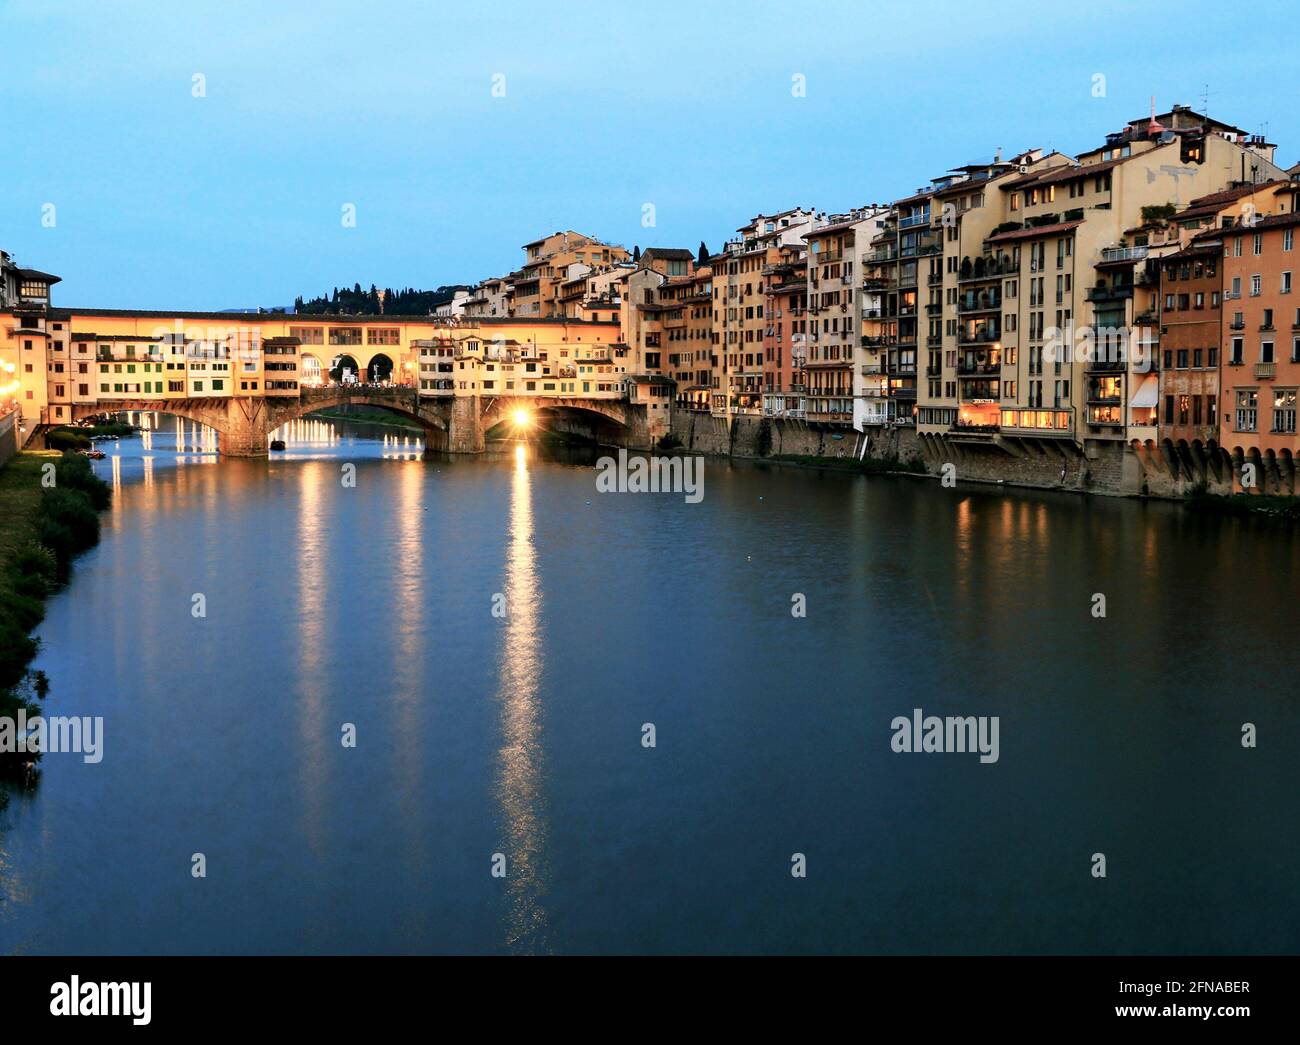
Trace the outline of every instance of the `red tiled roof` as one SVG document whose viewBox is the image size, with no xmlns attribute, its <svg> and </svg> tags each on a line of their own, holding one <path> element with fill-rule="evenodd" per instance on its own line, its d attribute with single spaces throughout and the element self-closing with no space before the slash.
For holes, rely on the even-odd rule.
<svg viewBox="0 0 1300 1045">
<path fill-rule="evenodd" d="M 1008 231 L 987 237 L 985 242 L 992 243 L 1035 238 L 1055 234 L 1072 230 L 1083 224 L 1083 220 L 1069 221 L 1023 229 Z"/>
<path fill-rule="evenodd" d="M 1004 190 L 1012 190 L 1033 185 L 1048 185 L 1096 175 L 1111 169 L 1134 157 L 1126 157 L 1120 159 L 1091 164 L 1081 165 L 1068 164 L 1050 168 L 1044 171 L 1028 174 L 1023 177 L 1008 182 L 1001 186 Z"/>
</svg>

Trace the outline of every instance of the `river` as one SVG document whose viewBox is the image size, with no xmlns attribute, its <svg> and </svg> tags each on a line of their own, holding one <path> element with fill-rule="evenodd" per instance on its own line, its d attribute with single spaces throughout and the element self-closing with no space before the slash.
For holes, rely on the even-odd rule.
<svg viewBox="0 0 1300 1045">
<path fill-rule="evenodd" d="M 707 460 L 700 503 L 669 494 L 597 494 L 591 457 L 513 445 L 479 459 L 421 459 L 419 442 L 403 431 L 304 421 L 286 433 L 288 450 L 263 461 L 217 459 L 209 438 L 171 425 L 119 443 L 97 468 L 116 488 L 101 540 L 49 604 L 37 664 L 52 680 L 46 714 L 103 716 L 103 761 L 47 754 L 40 783 L 0 812 L 0 953 L 558 952 L 1240 953 L 1300 950 L 1296 600 L 1300 545 L 1281 522 L 1190 515 L 1178 506 Z M 892 751 L 893 719 L 923 714 L 998 717 L 999 756 Z M 1257 747 L 1242 746 L 1243 723 L 1256 727 Z"/>
</svg>

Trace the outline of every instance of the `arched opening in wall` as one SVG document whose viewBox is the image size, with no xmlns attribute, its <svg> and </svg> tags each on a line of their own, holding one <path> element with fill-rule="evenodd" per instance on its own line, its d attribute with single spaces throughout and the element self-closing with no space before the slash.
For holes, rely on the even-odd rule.
<svg viewBox="0 0 1300 1045">
<path fill-rule="evenodd" d="M 318 357 L 310 353 L 303 353 L 300 358 L 300 384 L 304 387 L 318 387 L 324 384 L 325 376 L 325 371 L 321 361 Z"/>
<path fill-rule="evenodd" d="M 94 447 L 111 455 L 125 450 L 129 440 L 139 439 L 141 450 L 152 452 L 187 454 L 215 454 L 218 449 L 219 432 L 215 429 L 195 419 L 161 410 L 125 410 L 83 419 L 77 424 L 89 426 L 86 431 L 115 431 L 119 428 L 130 428 L 136 431 L 121 431 L 112 442 L 96 441 Z"/>
<path fill-rule="evenodd" d="M 371 358 L 366 371 L 366 381 L 371 384 L 386 384 L 393 379 L 394 364 L 391 358 L 382 353 L 378 353 Z"/>
<path fill-rule="evenodd" d="M 285 423 L 269 434 L 272 441 L 282 441 L 290 451 L 339 445 L 340 439 L 359 439 L 380 444 L 379 456 L 405 458 L 420 454 L 426 446 L 437 449 L 445 447 L 445 429 L 438 424 L 409 411 L 370 402 L 352 402 L 345 396 L 341 402 L 321 407 Z"/>
<path fill-rule="evenodd" d="M 335 356 L 331 362 L 329 370 L 329 379 L 336 384 L 352 384 L 357 383 L 359 379 L 360 369 L 356 361 L 352 356 L 345 353 Z"/>
<path fill-rule="evenodd" d="M 485 417 L 485 438 L 490 442 L 506 440 L 531 439 L 542 433 L 556 443 L 622 445 L 627 430 L 624 424 L 597 411 L 576 407 L 548 405 L 544 400 L 514 404 L 503 398 L 500 406 Z"/>
</svg>

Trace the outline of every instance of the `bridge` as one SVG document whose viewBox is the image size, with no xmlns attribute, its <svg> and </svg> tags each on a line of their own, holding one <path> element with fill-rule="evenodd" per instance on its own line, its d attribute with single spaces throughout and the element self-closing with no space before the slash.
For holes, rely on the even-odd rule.
<svg viewBox="0 0 1300 1045">
<path fill-rule="evenodd" d="M 102 400 L 71 406 L 71 421 L 113 413 L 135 411 L 164 413 L 203 425 L 216 431 L 221 455 L 253 458 L 267 454 L 270 434 L 285 424 L 312 413 L 344 406 L 370 406 L 407 418 L 424 430 L 427 450 L 456 453 L 482 453 L 485 449 L 488 430 L 524 411 L 544 426 L 629 448 L 651 448 L 653 442 L 645 406 L 622 399 L 522 395 L 488 396 L 421 396 L 416 388 L 403 386 L 335 385 L 301 390 L 298 396 L 246 396 L 160 399 L 152 398 Z M 32 439 L 57 426 L 43 423 L 32 432 Z"/>
</svg>

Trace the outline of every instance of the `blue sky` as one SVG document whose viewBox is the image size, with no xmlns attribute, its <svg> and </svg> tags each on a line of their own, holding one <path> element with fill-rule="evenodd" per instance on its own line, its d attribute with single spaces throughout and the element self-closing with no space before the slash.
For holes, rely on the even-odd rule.
<svg viewBox="0 0 1300 1045">
<path fill-rule="evenodd" d="M 1210 113 L 1278 141 L 1284 166 L 1300 160 L 1291 6 L 1253 4 L 1247 30 L 1223 4 L 1087 3 L 1053 11 L 1036 4 L 787 2 L 611 4 L 241 3 L 64 2 L 0 0 L 0 96 L 6 155 L 0 182 L 0 246 L 26 265 L 62 275 L 55 303 L 76 306 L 197 309 L 284 305 L 340 284 L 434 287 L 503 273 L 519 266 L 521 244 L 558 228 L 576 228 L 628 246 L 717 246 L 752 214 L 799 204 L 832 211 L 905 195 L 948 167 L 1036 145 L 1079 152 L 1156 103 L 1200 105 L 1208 82 Z M 345 203 L 356 205 L 356 228 L 342 227 Z M 791 95 L 793 75 L 806 76 L 806 97 Z M 643 204 L 655 205 L 655 228 L 642 227 Z M 493 75 L 505 76 L 505 98 L 492 97 Z M 195 73 L 205 77 L 206 97 L 191 96 Z M 56 205 L 54 228 L 41 226 L 46 203 Z M 1096 73 L 1106 76 L 1106 97 L 1092 96 Z"/>
</svg>

